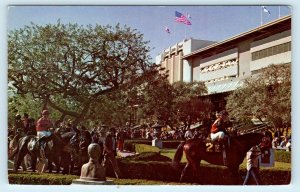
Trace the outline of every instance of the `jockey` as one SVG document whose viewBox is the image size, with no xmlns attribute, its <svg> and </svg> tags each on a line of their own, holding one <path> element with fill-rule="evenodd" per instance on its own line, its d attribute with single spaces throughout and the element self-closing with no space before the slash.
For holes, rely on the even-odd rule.
<svg viewBox="0 0 300 192">
<path fill-rule="evenodd" d="M 220 111 L 222 112 L 217 113 L 219 112 L 216 113 L 216 118 L 217 118 L 211 127 L 211 134 L 210 134 L 212 142 L 216 141 L 222 142 L 224 143 L 226 131 L 225 128 L 224 118 L 225 120 L 226 112 L 224 111 Z"/>
<path fill-rule="evenodd" d="M 50 128 L 54 127 L 50 119 L 49 118 L 49 111 L 47 110 L 43 110 L 42 113 L 42 117 L 38 120 L 36 124 L 36 128 L 38 140 L 39 141 L 43 138 L 52 136 L 51 135 Z M 41 156 L 44 160 L 45 158 L 45 154 L 44 149 L 45 148 L 41 147 Z"/>
</svg>

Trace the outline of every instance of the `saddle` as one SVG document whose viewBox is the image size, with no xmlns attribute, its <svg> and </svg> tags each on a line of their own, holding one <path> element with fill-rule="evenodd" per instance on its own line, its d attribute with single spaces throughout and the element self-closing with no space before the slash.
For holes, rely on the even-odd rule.
<svg viewBox="0 0 300 192">
<path fill-rule="evenodd" d="M 211 136 L 208 136 L 205 141 L 206 151 L 207 152 L 223 152 L 224 150 L 227 151 L 230 146 L 230 138 L 228 137 L 226 137 L 225 142 L 213 141 L 212 140 L 210 137 Z"/>
<path fill-rule="evenodd" d="M 44 136 L 40 138 L 36 137 L 33 137 L 30 142 L 29 140 L 28 147 L 28 149 L 31 151 L 35 151 L 37 150 L 44 149 L 45 149 L 47 145 L 51 151 L 52 147 L 53 149 L 53 141 L 48 139 L 51 139 L 49 138 Z"/>
<path fill-rule="evenodd" d="M 229 137 L 225 137 L 225 142 L 222 142 L 222 143 L 218 141 L 212 141 L 210 137 L 209 136 L 206 140 L 206 152 L 208 152 L 221 153 L 223 158 L 223 165 L 227 166 L 227 155 L 230 144 L 230 139 Z"/>
</svg>

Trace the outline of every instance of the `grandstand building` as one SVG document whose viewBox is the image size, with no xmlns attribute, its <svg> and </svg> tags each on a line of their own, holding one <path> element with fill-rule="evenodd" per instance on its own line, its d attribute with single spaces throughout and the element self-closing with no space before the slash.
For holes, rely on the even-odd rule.
<svg viewBox="0 0 300 192">
<path fill-rule="evenodd" d="M 169 70 L 169 79 L 170 83 L 178 81 L 184 81 L 188 82 L 197 81 L 204 81 L 207 87 L 209 95 L 217 110 L 224 109 L 226 103 L 224 97 L 226 97 L 230 91 L 233 91 L 242 85 L 244 79 L 248 78 L 258 73 L 264 68 L 272 64 L 291 64 L 291 16 L 286 16 L 271 22 L 219 42 L 187 40 L 176 45 L 164 51 L 157 58 L 156 63 Z"/>
</svg>

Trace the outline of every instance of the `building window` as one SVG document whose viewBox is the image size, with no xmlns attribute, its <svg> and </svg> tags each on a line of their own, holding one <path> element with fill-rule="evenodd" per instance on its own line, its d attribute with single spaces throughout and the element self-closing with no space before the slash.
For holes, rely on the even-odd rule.
<svg viewBox="0 0 300 192">
<path fill-rule="evenodd" d="M 200 70 L 201 73 L 205 73 L 214 71 L 227 68 L 228 67 L 237 65 L 238 61 L 238 59 L 236 58 L 228 60 L 227 60 L 217 63 L 215 63 L 211 65 L 205 67 L 201 67 Z"/>
<path fill-rule="evenodd" d="M 286 42 L 288 43 L 285 43 L 271 47 L 261 50 L 254 52 L 252 52 L 252 61 L 253 61 L 264 58 L 274 55 L 286 52 L 291 51 L 291 42 Z"/>
</svg>

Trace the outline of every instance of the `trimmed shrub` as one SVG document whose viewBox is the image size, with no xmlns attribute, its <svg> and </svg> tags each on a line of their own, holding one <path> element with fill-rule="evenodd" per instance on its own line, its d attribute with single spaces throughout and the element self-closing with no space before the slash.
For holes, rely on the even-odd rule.
<svg viewBox="0 0 300 192">
<path fill-rule="evenodd" d="M 124 178 L 133 179 L 140 179 L 159 180 L 169 182 L 178 182 L 180 177 L 181 172 L 186 164 L 181 163 L 178 169 L 175 170 L 171 165 L 172 162 L 138 161 L 130 161 L 126 159 L 122 159 L 118 163 Z M 195 178 L 192 174 L 192 170 L 187 170 L 187 175 L 184 181 L 189 182 L 202 184 L 209 185 L 229 185 L 233 184 L 231 178 L 230 173 L 227 168 L 222 166 L 210 165 L 201 164 L 199 172 L 199 178 Z M 261 169 L 260 174 L 261 178 L 264 185 L 286 185 L 290 183 L 291 177 L 291 171 L 283 170 L 265 169 Z M 241 169 L 239 173 L 241 179 L 239 182 L 241 185 L 243 181 L 242 178 L 244 178 L 246 174 L 246 169 Z M 109 168 L 107 171 L 108 176 L 114 177 L 113 170 Z"/>
<path fill-rule="evenodd" d="M 131 151 L 131 152 L 135 152 L 135 144 L 146 144 L 151 146 L 152 145 L 152 141 L 148 140 L 125 140 L 124 143 L 124 150 Z"/>
<path fill-rule="evenodd" d="M 152 145 L 152 141 L 150 140 L 141 139 L 139 140 L 125 140 L 124 145 L 124 149 L 132 152 L 136 152 L 135 149 L 134 145 L 137 144 L 144 144 L 152 146 L 150 145 Z M 178 146 L 182 141 L 180 140 L 163 140 L 162 144 L 164 149 L 165 148 L 176 149 Z"/>
<path fill-rule="evenodd" d="M 275 157 L 274 155 L 275 161 L 281 162 L 290 163 L 291 163 L 291 152 L 287 151 L 275 150 Z"/>
<path fill-rule="evenodd" d="M 12 184 L 19 184 L 46 185 L 70 185 L 74 179 L 78 179 L 80 177 L 73 175 L 51 174 L 49 174 L 43 173 L 44 174 L 34 173 L 24 172 L 12 173 L 9 172 L 9 177 L 8 175 L 9 183 Z"/>
<path fill-rule="evenodd" d="M 131 161 L 159 161 L 164 162 L 169 161 L 170 163 L 171 159 L 165 156 L 161 155 L 157 152 L 143 152 L 143 153 L 132 156 L 131 156 L 124 158 L 124 160 Z"/>
<path fill-rule="evenodd" d="M 180 164 L 179 168 L 175 169 L 171 166 L 171 162 L 141 161 L 132 161 L 125 158 L 120 161 L 118 158 L 118 163 L 122 173 L 123 177 L 129 179 L 141 179 L 158 180 L 166 182 L 173 181 L 178 182 L 180 177 L 181 172 L 185 165 L 186 164 Z M 9 173 L 8 179 L 10 184 L 23 184 L 56 185 L 67 185 L 71 184 L 73 179 L 78 179 L 78 176 L 71 175 L 51 174 L 43 174 L 23 172 L 15 173 Z M 222 166 L 209 165 L 205 165 L 201 164 L 199 172 L 199 178 L 192 177 L 192 171 L 190 170 L 187 171 L 188 175 L 185 179 L 186 182 L 196 182 L 200 184 L 211 185 L 228 185 L 232 183 L 228 169 Z M 291 171 L 284 170 L 266 169 L 261 169 L 260 174 L 261 178 L 264 185 L 286 185 L 290 183 L 291 177 Z M 111 176 L 114 177 L 113 169 L 108 167 L 107 177 Z M 239 173 L 241 177 L 245 177 L 246 173 L 246 169 L 241 169 Z M 240 180 L 239 184 L 242 184 L 242 180 Z"/>
<path fill-rule="evenodd" d="M 157 147 L 144 144 L 135 144 L 135 151 L 136 153 L 151 152 L 157 152 L 157 153 L 161 150 Z"/>
</svg>

